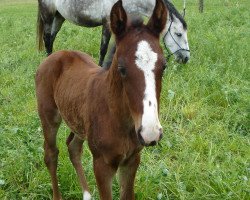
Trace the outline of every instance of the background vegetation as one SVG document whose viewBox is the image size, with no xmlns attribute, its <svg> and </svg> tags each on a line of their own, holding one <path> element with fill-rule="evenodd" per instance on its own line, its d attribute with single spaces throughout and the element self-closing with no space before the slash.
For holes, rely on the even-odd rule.
<svg viewBox="0 0 250 200">
<path fill-rule="evenodd" d="M 179 65 L 170 59 L 168 69 L 164 77 L 163 89 L 161 101 L 161 122 L 164 128 L 164 137 L 160 146 L 144 149 L 142 153 L 142 161 L 137 175 L 135 191 L 137 199 L 191 199 L 196 200 L 225 199 L 250 199 L 250 150 L 249 146 L 250 116 L 250 45 L 250 17 L 249 13 L 250 1 L 246 0 L 213 0 L 205 1 L 204 14 L 199 14 L 198 9 L 198 1 L 187 1 L 187 12 L 186 19 L 188 24 L 191 59 L 187 65 Z M 49 175 L 43 161 L 43 138 L 37 113 L 34 86 L 34 75 L 40 62 L 45 58 L 45 54 L 37 51 L 35 44 L 37 2 L 30 0 L 0 0 L 0 151 L 0 199 L 51 199 L 51 185 Z M 76 26 L 66 22 L 59 33 L 54 46 L 55 50 L 66 49 L 77 49 L 88 53 L 98 60 L 101 28 L 88 29 Z M 75 173 L 68 156 L 65 140 L 69 132 L 68 128 L 64 125 L 60 128 L 58 144 L 60 151 L 58 171 L 61 191 L 65 199 L 81 199 L 82 195 Z M 91 155 L 85 143 L 83 162 L 90 187 L 94 197 L 99 199 L 92 168 Z M 118 185 L 116 181 L 114 185 L 114 199 L 118 199 Z M 182 0 L 174 0 L 175 5 L 182 9 Z"/>
</svg>

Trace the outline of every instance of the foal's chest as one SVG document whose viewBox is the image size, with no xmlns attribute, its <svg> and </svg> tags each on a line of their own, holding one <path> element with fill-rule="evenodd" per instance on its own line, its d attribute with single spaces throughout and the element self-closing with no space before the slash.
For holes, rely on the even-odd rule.
<svg viewBox="0 0 250 200">
<path fill-rule="evenodd" d="M 95 155 L 101 156 L 104 158 L 105 162 L 111 164 L 111 163 L 115 163 L 119 165 L 124 163 L 128 160 L 134 155 L 138 153 L 142 150 L 142 146 L 140 145 L 136 136 L 136 135 L 133 136 L 133 137 L 114 135 L 113 136 L 108 134 L 106 135 L 105 133 L 100 135 L 97 138 L 94 132 L 93 136 L 92 134 L 91 134 L 88 139 L 89 139 L 89 145 L 92 152 L 95 158 Z"/>
</svg>

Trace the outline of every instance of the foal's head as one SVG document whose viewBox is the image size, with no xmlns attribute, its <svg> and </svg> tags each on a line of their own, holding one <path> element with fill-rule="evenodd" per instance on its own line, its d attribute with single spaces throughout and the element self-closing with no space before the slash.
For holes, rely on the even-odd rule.
<svg viewBox="0 0 250 200">
<path fill-rule="evenodd" d="M 163 53 L 159 43 L 159 37 L 161 32 L 164 28 L 167 18 L 167 11 L 162 0 L 156 0 L 154 11 L 147 25 L 145 25 L 141 22 L 133 22 L 129 25 L 128 25 L 126 12 L 122 6 L 122 1 L 120 0 L 113 7 L 111 13 L 111 28 L 116 38 L 117 49 L 114 58 L 115 62 L 117 62 L 117 68 L 118 74 L 121 78 L 125 97 L 129 107 L 131 115 L 133 119 L 140 143 L 145 146 L 154 145 L 161 139 L 163 131 L 158 116 L 159 104 L 159 100 L 161 89 L 161 85 L 162 77 L 166 64 Z"/>
</svg>

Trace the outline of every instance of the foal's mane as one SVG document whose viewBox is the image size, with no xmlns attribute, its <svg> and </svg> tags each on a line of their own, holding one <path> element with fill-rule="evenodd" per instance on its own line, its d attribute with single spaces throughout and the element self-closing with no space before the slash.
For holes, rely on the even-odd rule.
<svg viewBox="0 0 250 200">
<path fill-rule="evenodd" d="M 175 15 L 180 21 L 183 25 L 184 28 L 187 29 L 187 24 L 183 17 L 179 12 L 169 0 L 163 0 L 165 4 L 169 11 L 169 14 L 172 21 L 174 18 Z"/>
</svg>

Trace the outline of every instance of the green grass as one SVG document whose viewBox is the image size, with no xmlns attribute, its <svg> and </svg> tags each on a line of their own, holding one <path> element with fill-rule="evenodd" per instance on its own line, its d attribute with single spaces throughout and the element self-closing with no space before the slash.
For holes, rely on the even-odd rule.
<svg viewBox="0 0 250 200">
<path fill-rule="evenodd" d="M 164 137 L 160 146 L 144 149 L 142 153 L 142 159 L 136 179 L 135 191 L 137 199 L 143 200 L 164 199 L 223 200 L 250 199 L 250 102 L 250 28 L 249 1 L 227 0 L 211 0 L 205 2 L 205 10 L 203 14 L 198 13 L 197 1 L 188 1 L 186 19 L 189 27 L 189 40 L 191 52 L 191 60 L 186 66 L 180 65 L 171 60 L 164 78 L 161 102 L 161 122 L 164 128 Z M 35 35 L 37 8 L 36 1 L 26 0 L 20 0 L 12 1 L 0 0 L 0 151 L 0 199 L 8 200 L 21 199 L 51 199 L 51 185 L 49 175 L 43 161 L 43 138 L 37 113 L 34 86 L 34 75 L 39 64 L 45 57 L 44 53 L 37 52 L 35 44 Z M 54 45 L 55 50 L 66 49 L 75 49 L 84 51 L 98 60 L 101 28 L 90 29 L 76 26 L 66 22 L 59 33 Z M 64 125 L 60 128 L 58 144 L 60 151 L 58 172 L 61 191 L 65 199 L 82 199 L 82 194 L 74 170 L 69 160 L 65 140 L 70 130 Z M 83 163 L 91 190 L 95 199 L 99 199 L 92 168 L 91 154 L 85 144 Z M 116 180 L 113 187 L 114 199 L 118 199 L 118 185 Z M 182 1 L 175 0 L 176 5 L 181 8 Z"/>
</svg>

